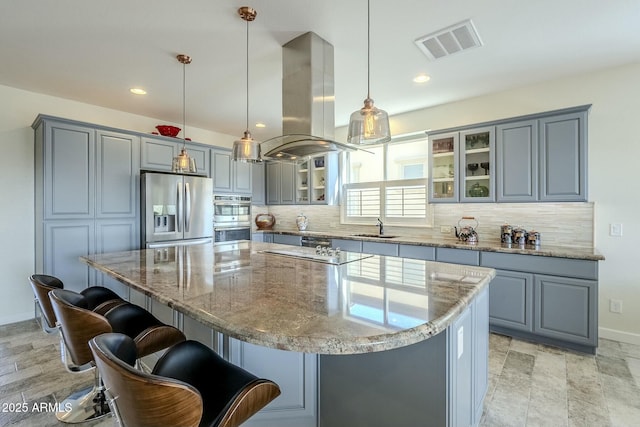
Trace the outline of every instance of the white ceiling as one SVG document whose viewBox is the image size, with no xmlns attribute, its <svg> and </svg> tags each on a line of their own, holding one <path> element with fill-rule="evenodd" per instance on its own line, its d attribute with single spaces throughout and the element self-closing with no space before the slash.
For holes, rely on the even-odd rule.
<svg viewBox="0 0 640 427">
<path fill-rule="evenodd" d="M 193 56 L 193 63 L 187 66 L 187 125 L 240 136 L 245 127 L 245 24 L 236 13 L 239 6 L 252 6 L 259 12 L 256 21 L 250 23 L 250 123 L 265 122 L 267 129 L 250 129 L 256 138 L 264 139 L 281 133 L 281 45 L 301 34 L 311 30 L 334 45 L 335 64 L 336 126 L 345 125 L 351 112 L 361 107 L 367 91 L 366 30 L 366 0 L 190 0 L 186 1 L 164 0 L 0 0 L 0 84 L 152 117 L 161 122 L 182 123 L 182 65 L 174 58 L 179 52 Z M 391 115 L 572 74 L 640 61 L 640 0 L 407 0 L 371 1 L 371 94 L 379 108 L 387 110 Z M 415 39 L 469 18 L 473 21 L 484 46 L 430 63 L 414 43 Z M 432 76 L 427 84 L 414 84 L 411 79 L 420 72 Z M 140 86 L 149 91 L 146 96 L 131 95 L 128 88 Z"/>
</svg>

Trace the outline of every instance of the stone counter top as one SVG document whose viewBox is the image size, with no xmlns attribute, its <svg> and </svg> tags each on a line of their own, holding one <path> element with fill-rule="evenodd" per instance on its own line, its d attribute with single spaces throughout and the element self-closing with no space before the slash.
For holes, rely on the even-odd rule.
<svg viewBox="0 0 640 427">
<path fill-rule="evenodd" d="M 483 241 L 472 245 L 449 238 L 431 238 L 404 236 L 398 235 L 392 238 L 367 237 L 357 236 L 353 233 L 331 232 L 284 230 L 271 230 L 257 231 L 253 233 L 267 233 L 318 237 L 366 241 L 372 241 L 386 243 L 462 249 L 471 250 L 530 255 L 600 261 L 606 258 L 594 248 L 571 247 L 565 246 L 541 245 L 537 247 L 529 246 L 521 246 L 514 244 L 507 246 L 498 241 Z"/>
<path fill-rule="evenodd" d="M 82 257 L 82 261 L 123 283 L 233 338 L 268 347 L 301 352 L 325 354 L 352 354 L 388 350 L 422 341 L 446 329 L 496 274 L 492 269 L 409 259 L 352 253 L 346 253 L 341 265 L 264 252 L 270 250 L 297 251 L 300 255 L 315 254 L 314 249 L 258 242 L 240 241 L 234 242 L 99 254 Z"/>
</svg>

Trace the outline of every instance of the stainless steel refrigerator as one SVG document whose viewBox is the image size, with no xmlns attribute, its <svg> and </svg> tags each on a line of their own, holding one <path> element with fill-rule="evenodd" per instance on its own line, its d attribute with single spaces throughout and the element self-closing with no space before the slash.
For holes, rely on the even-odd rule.
<svg viewBox="0 0 640 427">
<path fill-rule="evenodd" d="M 142 222 L 141 227 L 142 247 L 149 248 L 154 248 L 179 245 L 204 244 L 213 241 L 213 184 L 211 178 L 197 176 L 144 172 L 141 176 L 141 214 Z"/>
</svg>

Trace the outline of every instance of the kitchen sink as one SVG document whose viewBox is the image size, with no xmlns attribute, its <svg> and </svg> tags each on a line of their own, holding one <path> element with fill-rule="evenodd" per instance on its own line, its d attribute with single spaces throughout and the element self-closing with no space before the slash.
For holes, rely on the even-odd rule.
<svg viewBox="0 0 640 427">
<path fill-rule="evenodd" d="M 394 238 L 398 236 L 388 235 L 370 234 L 354 234 L 351 236 L 358 237 L 363 237 L 380 238 L 384 238 L 382 239 L 389 238 Z"/>
</svg>

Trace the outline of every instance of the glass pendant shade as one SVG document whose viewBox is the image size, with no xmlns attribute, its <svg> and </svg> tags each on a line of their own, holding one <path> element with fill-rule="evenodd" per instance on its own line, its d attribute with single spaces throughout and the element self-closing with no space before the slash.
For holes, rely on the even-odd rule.
<svg viewBox="0 0 640 427">
<path fill-rule="evenodd" d="M 172 172 L 177 173 L 197 173 L 197 168 L 195 158 L 190 157 L 187 152 L 186 148 L 182 148 L 180 154 L 173 158 L 172 165 Z"/>
<path fill-rule="evenodd" d="M 239 16 L 246 22 L 246 129 L 242 138 L 234 142 L 232 152 L 232 160 L 236 161 L 254 163 L 261 162 L 260 151 L 260 144 L 252 138 L 249 130 L 249 22 L 254 21 L 258 13 L 255 9 L 245 6 L 238 9 Z"/>
<path fill-rule="evenodd" d="M 376 108 L 372 99 L 368 98 L 364 101 L 364 107 L 352 113 L 350 118 L 347 141 L 354 144 L 369 145 L 384 143 L 390 141 L 391 138 L 388 114 L 383 110 Z"/>
<path fill-rule="evenodd" d="M 178 54 L 176 58 L 183 66 L 182 92 L 183 110 L 182 108 L 183 118 L 183 146 L 179 155 L 173 158 L 172 165 L 172 172 L 177 173 L 198 173 L 195 158 L 191 158 L 188 154 L 186 148 L 186 65 L 190 64 L 192 60 L 190 56 L 182 54 Z"/>
<path fill-rule="evenodd" d="M 244 137 L 239 140 L 236 140 L 233 145 L 232 156 L 233 160 L 252 163 L 256 163 L 261 161 L 260 152 L 260 144 L 252 138 L 249 131 L 244 131 Z"/>
</svg>

